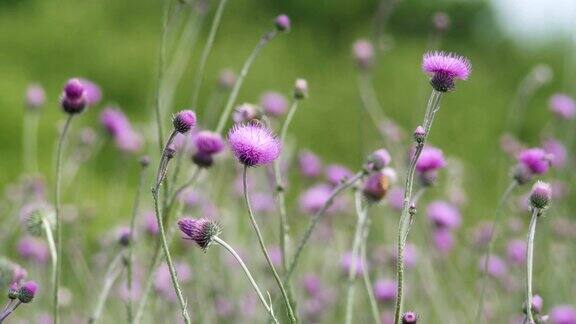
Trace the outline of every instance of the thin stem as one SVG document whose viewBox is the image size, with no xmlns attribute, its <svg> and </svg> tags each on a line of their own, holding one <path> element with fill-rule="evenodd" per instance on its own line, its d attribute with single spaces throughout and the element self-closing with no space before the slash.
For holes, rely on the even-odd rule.
<svg viewBox="0 0 576 324">
<path fill-rule="evenodd" d="M 285 281 L 289 280 L 295 269 L 297 265 L 300 258 L 302 252 L 305 246 L 309 240 L 314 229 L 318 223 L 329 207 L 331 207 L 333 203 L 335 198 L 342 192 L 346 189 L 353 185 L 359 180 L 367 174 L 367 170 L 362 170 L 357 173 L 341 184 L 334 189 L 324 204 L 314 215 L 307 229 L 299 243 L 293 257 L 287 272 L 285 275 Z"/>
<path fill-rule="evenodd" d="M 128 248 L 127 261 L 126 263 L 127 277 L 128 298 L 127 313 L 128 323 L 134 323 L 133 312 L 133 302 L 132 298 L 133 294 L 132 292 L 133 284 L 133 259 L 134 241 L 134 237 L 136 218 L 138 214 L 140 203 L 140 199 L 144 181 L 145 177 L 145 173 L 146 167 L 143 166 L 141 170 L 138 184 L 134 200 L 130 224 L 130 239 Z"/>
<path fill-rule="evenodd" d="M 58 142 L 56 162 L 56 178 L 55 201 L 55 227 L 57 242 L 57 258 L 56 275 L 54 279 L 53 296 L 53 312 L 54 324 L 60 324 L 59 309 L 59 299 L 58 292 L 62 269 L 62 234 L 60 220 L 61 198 L 61 188 L 62 166 L 62 157 L 65 138 L 74 115 L 72 114 L 68 116 Z"/>
<path fill-rule="evenodd" d="M 143 293 L 134 318 L 134 323 L 140 323 L 146 307 L 149 295 L 151 293 L 154 280 L 154 276 L 159 262 L 160 262 L 160 255 L 161 257 L 160 250 L 153 258 L 153 263 L 151 267 L 151 270 L 145 284 Z"/>
<path fill-rule="evenodd" d="M 256 282 L 245 264 L 241 258 L 233 248 L 223 240 L 216 236 L 212 239 L 219 244 L 232 254 L 234 258 L 235 258 L 242 268 L 248 279 L 250 283 L 256 292 L 261 302 L 265 308 L 269 313 L 275 323 L 279 323 L 275 316 L 273 310 L 264 297 L 259 288 Z"/>
<path fill-rule="evenodd" d="M 251 223 L 253 228 L 256 233 L 261 249 L 272 272 L 276 282 L 280 290 L 286 306 L 291 323 L 297 323 L 291 306 L 290 301 L 283 284 L 266 249 L 266 245 L 264 243 L 263 238 L 254 216 L 250 203 L 247 186 L 247 172 L 248 168 L 246 165 L 243 170 L 243 185 L 244 197 L 245 201 L 248 211 Z"/>
<path fill-rule="evenodd" d="M 12 307 L 12 308 L 8 310 L 4 313 L 0 315 L 0 323 L 1 323 L 14 311 L 23 303 L 19 301 Z"/>
<path fill-rule="evenodd" d="M 41 218 L 44 231 L 45 231 L 46 239 L 48 243 L 50 253 L 52 262 L 52 282 L 53 286 L 56 286 L 57 266 L 57 262 L 58 256 L 53 234 L 52 231 L 51 226 L 46 218 L 42 216 Z"/>
<path fill-rule="evenodd" d="M 362 238 L 366 219 L 366 214 L 362 207 L 361 199 L 362 199 L 360 190 L 356 190 L 355 195 L 355 207 L 357 215 L 357 221 L 354 239 L 353 242 L 351 258 L 351 262 L 348 274 L 348 281 L 347 290 L 345 323 L 348 324 L 352 323 L 353 313 L 353 307 L 355 295 L 354 282 L 357 274 L 356 261 L 359 256 L 362 242 Z M 365 268 L 364 272 L 368 270 Z"/>
<path fill-rule="evenodd" d="M 169 19 L 170 5 L 170 1 L 165 0 L 165 6 L 162 21 L 162 31 L 158 55 L 157 86 L 155 97 L 155 115 L 157 126 L 157 133 L 159 144 L 160 153 L 163 149 L 163 123 L 161 111 L 161 93 L 162 85 L 164 77 L 166 56 L 167 48 L 167 39 Z"/>
<path fill-rule="evenodd" d="M 362 241 L 360 248 L 360 258 L 363 270 L 365 269 L 362 274 L 364 284 L 365 288 L 368 298 L 370 306 L 371 313 L 375 324 L 380 324 L 380 314 L 375 296 L 374 297 L 373 285 L 370 278 L 370 274 L 368 270 L 366 259 L 367 261 L 366 242 L 369 231 L 369 220 L 366 220 Z"/>
<path fill-rule="evenodd" d="M 476 311 L 475 323 L 481 323 L 483 312 L 483 308 L 485 296 L 487 276 L 487 271 L 493 247 L 494 238 L 496 234 L 497 224 L 499 224 L 502 217 L 499 217 L 501 213 L 502 208 L 512 192 L 518 184 L 514 179 L 509 185 L 501 197 L 497 205 L 491 221 L 491 227 L 490 231 L 489 240 L 487 244 L 486 252 L 482 269 L 481 278 L 481 287 L 479 299 L 477 313 Z"/>
<path fill-rule="evenodd" d="M 525 309 L 526 307 L 527 320 L 528 324 L 535 324 L 532 312 L 532 284 L 533 262 L 533 257 L 534 243 L 537 220 L 541 211 L 537 208 L 533 208 L 532 214 L 527 237 L 526 264 L 526 302 Z"/>
<path fill-rule="evenodd" d="M 89 324 L 94 324 L 99 320 L 103 310 L 106 301 L 109 295 L 111 289 L 113 285 L 121 273 L 119 271 L 115 271 L 123 256 L 122 250 L 112 261 L 109 266 L 106 272 L 103 286 L 102 290 L 99 295 L 93 312 L 88 321 Z"/>
<path fill-rule="evenodd" d="M 404 253 L 405 239 L 409 230 L 410 223 L 408 217 L 412 195 L 416 163 L 423 149 L 429 135 L 432 123 L 436 113 L 439 110 L 442 93 L 437 91 L 433 90 L 430 96 L 427 107 L 423 124 L 425 130 L 425 134 L 423 140 L 417 144 L 416 149 L 410 161 L 406 175 L 405 182 L 403 206 L 399 223 L 397 237 L 397 295 L 395 307 L 395 324 L 400 324 L 403 302 L 403 286 L 404 264 Z"/>
<path fill-rule="evenodd" d="M 195 85 L 193 93 L 192 102 L 192 107 L 197 107 L 198 99 L 201 86 L 203 79 L 205 67 L 208 58 L 212 49 L 216 34 L 219 27 L 222 15 L 227 2 L 227 0 L 221 0 L 216 11 L 211 27 L 206 44 L 203 49 L 200 60 L 199 65 L 198 71 L 196 74 Z"/>
<path fill-rule="evenodd" d="M 172 143 L 174 139 L 178 133 L 174 130 L 172 132 L 163 149 L 156 176 L 155 189 L 157 192 L 162 182 L 163 182 L 166 176 L 168 163 L 170 159 L 167 155 L 167 150 L 168 148 Z"/>
<path fill-rule="evenodd" d="M 236 99 L 243 82 L 251 66 L 255 59 L 258 55 L 262 48 L 267 44 L 276 36 L 278 32 L 274 29 L 273 31 L 267 32 L 260 40 L 246 61 L 230 94 L 227 102 L 218 122 L 216 130 L 217 133 L 222 133 L 225 126 L 227 120 L 231 112 Z"/>
</svg>

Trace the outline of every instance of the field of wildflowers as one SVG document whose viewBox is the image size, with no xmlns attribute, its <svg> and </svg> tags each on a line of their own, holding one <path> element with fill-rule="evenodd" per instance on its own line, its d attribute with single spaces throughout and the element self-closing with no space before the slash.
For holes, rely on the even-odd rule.
<svg viewBox="0 0 576 324">
<path fill-rule="evenodd" d="M 424 1 L 335 1 L 333 5 L 296 1 L 284 5 L 222 0 L 106 1 L 86 3 L 26 0 L 0 2 L 0 26 L 12 32 L 0 36 L 4 44 L 0 101 L 7 122 L 0 135 L 3 141 L 0 210 L 0 292 L 5 291 L 0 323 L 434 323 L 527 323 L 576 324 L 576 220 L 573 213 L 576 124 L 573 36 L 526 50 L 500 34 L 489 2 L 447 2 L 433 6 Z"/>
</svg>

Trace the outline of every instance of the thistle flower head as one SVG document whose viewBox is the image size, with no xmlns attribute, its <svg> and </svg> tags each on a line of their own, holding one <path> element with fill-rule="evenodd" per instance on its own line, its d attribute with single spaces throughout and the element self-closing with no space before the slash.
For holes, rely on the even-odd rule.
<svg viewBox="0 0 576 324">
<path fill-rule="evenodd" d="M 198 152 L 205 153 L 211 155 L 216 154 L 220 152 L 224 149 L 225 144 L 220 134 L 214 132 L 208 131 L 201 131 L 194 137 L 194 143 Z"/>
<path fill-rule="evenodd" d="M 130 227 L 124 226 L 123 226 L 117 229 L 117 242 L 122 246 L 126 246 L 130 245 L 132 238 Z"/>
<path fill-rule="evenodd" d="M 299 100 L 304 99 L 308 97 L 308 84 L 307 80 L 300 78 L 299 78 L 295 81 L 294 90 L 294 97 Z"/>
<path fill-rule="evenodd" d="M 550 313 L 549 319 L 551 324 L 572 324 L 576 323 L 576 310 L 573 306 L 567 305 L 560 305 L 553 308 Z"/>
<path fill-rule="evenodd" d="M 450 53 L 435 51 L 424 54 L 423 58 L 422 67 L 423 71 L 432 77 L 431 84 L 434 89 L 441 92 L 446 92 L 454 89 L 454 79 L 467 80 L 471 71 L 471 64 L 467 58 Z"/>
<path fill-rule="evenodd" d="M 409 312 L 405 312 L 402 316 L 402 324 L 416 324 L 418 320 L 418 316 L 415 312 L 411 311 L 407 311 Z"/>
<path fill-rule="evenodd" d="M 535 294 L 537 295 L 533 295 L 532 300 L 532 304 L 531 309 L 533 314 L 538 314 L 542 312 L 543 308 L 543 298 L 539 295 Z M 523 310 L 523 311 L 526 315 L 526 305 L 524 305 Z"/>
<path fill-rule="evenodd" d="M 81 113 L 86 108 L 87 102 L 85 95 L 85 89 L 83 85 L 79 79 L 74 78 L 68 81 L 65 86 L 62 94 L 60 100 L 61 105 L 64 111 L 69 114 L 76 114 Z"/>
<path fill-rule="evenodd" d="M 290 31 L 291 26 L 291 22 L 289 17 L 283 13 L 275 18 L 275 25 L 277 30 L 281 32 L 286 32 Z"/>
<path fill-rule="evenodd" d="M 432 22 L 435 29 L 440 32 L 444 32 L 449 29 L 449 28 L 451 24 L 451 20 L 449 16 L 444 12 L 437 12 L 433 15 L 432 20 Z"/>
<path fill-rule="evenodd" d="M 426 135 L 426 132 L 422 125 L 418 125 L 420 126 L 417 126 L 413 133 L 414 139 L 417 143 L 423 143 L 424 140 Z"/>
<path fill-rule="evenodd" d="M 260 113 L 258 109 L 253 105 L 249 103 L 245 103 L 235 108 L 234 112 L 232 114 L 232 118 L 235 123 L 245 123 L 250 122 L 255 119 L 257 119 L 260 117 Z"/>
<path fill-rule="evenodd" d="M 259 123 L 249 123 L 245 124 L 237 124 L 228 132 L 228 141 L 232 151 L 236 158 L 244 165 L 249 167 L 268 164 L 277 159 L 281 151 L 281 144 L 269 128 Z"/>
<path fill-rule="evenodd" d="M 375 171 L 379 171 L 383 169 L 389 165 L 391 161 L 391 157 L 389 152 L 385 149 L 382 148 L 377 150 L 370 154 L 369 159 L 368 157 L 368 162 L 373 170 Z"/>
<path fill-rule="evenodd" d="M 260 101 L 261 106 L 266 115 L 277 117 L 282 116 L 286 111 L 288 107 L 288 102 L 285 97 L 281 93 L 270 91 L 263 94 Z"/>
<path fill-rule="evenodd" d="M 455 242 L 454 237 L 451 230 L 444 228 L 438 228 L 434 230 L 432 235 L 432 239 L 434 246 L 441 254 L 446 255 L 454 248 Z"/>
<path fill-rule="evenodd" d="M 130 128 L 130 124 L 127 118 L 121 110 L 115 107 L 106 107 L 100 115 L 100 121 L 107 133 L 113 137 L 117 136 Z"/>
<path fill-rule="evenodd" d="M 543 174 L 547 172 L 550 166 L 551 162 L 551 156 L 542 149 L 540 148 L 532 148 L 521 151 L 518 156 L 518 161 L 530 170 L 534 174 Z"/>
<path fill-rule="evenodd" d="M 552 96 L 549 101 L 550 110 L 555 114 L 558 118 L 568 120 L 574 119 L 576 116 L 576 103 L 573 98 L 565 94 L 560 94 L 560 93 Z"/>
<path fill-rule="evenodd" d="M 41 85 L 37 84 L 31 84 L 26 88 L 25 101 L 26 105 L 30 110 L 35 110 L 39 108 L 44 105 L 46 98 L 44 89 Z"/>
<path fill-rule="evenodd" d="M 526 165 L 522 163 L 518 163 L 513 169 L 512 172 L 512 176 L 514 180 L 515 180 L 517 184 L 522 185 L 527 183 L 530 182 L 533 176 L 533 172 Z"/>
<path fill-rule="evenodd" d="M 367 69 L 371 67 L 373 63 L 374 55 L 374 47 L 372 43 L 368 40 L 364 39 L 361 39 L 354 42 L 352 49 L 352 53 L 355 60 L 359 68 L 363 69 Z"/>
<path fill-rule="evenodd" d="M 90 80 L 83 78 L 79 78 L 79 80 L 82 84 L 84 86 L 85 92 L 85 96 L 87 105 L 92 106 L 96 105 L 97 104 L 101 101 L 102 97 L 102 92 L 99 86 L 94 82 Z"/>
<path fill-rule="evenodd" d="M 214 160 L 212 154 L 210 154 L 200 151 L 198 151 L 192 155 L 192 162 L 201 168 L 208 168 L 212 166 L 214 162 Z"/>
<path fill-rule="evenodd" d="M 397 288 L 397 284 L 394 280 L 388 279 L 378 279 L 374 284 L 373 290 L 374 292 L 374 296 L 378 302 L 386 303 L 393 302 L 396 297 Z"/>
<path fill-rule="evenodd" d="M 188 218 L 183 218 L 178 221 L 178 225 L 180 229 L 187 237 L 193 241 L 205 251 L 213 241 L 213 238 L 221 233 L 221 227 L 216 223 L 210 220 L 203 218 L 198 219 Z"/>
<path fill-rule="evenodd" d="M 8 290 L 8 298 L 12 300 L 16 299 L 18 298 L 19 286 L 17 282 L 12 282 L 9 287 Z"/>
<path fill-rule="evenodd" d="M 325 184 L 319 184 L 310 188 L 302 193 L 299 198 L 299 204 L 300 210 L 304 213 L 312 215 L 318 212 L 323 206 L 329 198 L 332 192 L 332 188 Z M 334 204 L 331 208 L 328 209 L 328 213 L 338 209 L 338 204 Z"/>
<path fill-rule="evenodd" d="M 38 286 L 36 282 L 32 281 L 28 281 L 23 284 L 20 288 L 18 294 L 18 299 L 23 303 L 30 303 L 34 298 L 37 292 L 38 288 Z"/>
<path fill-rule="evenodd" d="M 27 260 L 30 260 L 39 263 L 46 263 L 49 258 L 49 251 L 46 245 L 43 240 L 34 237 L 28 236 L 24 236 L 18 241 L 17 246 L 17 250 L 21 257 Z"/>
<path fill-rule="evenodd" d="M 425 147 L 422 151 L 420 156 L 416 164 L 416 170 L 421 173 L 432 171 L 436 171 L 440 169 L 445 167 L 447 163 L 444 157 L 442 150 L 434 147 Z"/>
<path fill-rule="evenodd" d="M 540 181 L 537 181 L 533 186 L 529 197 L 530 201 L 532 207 L 538 209 L 544 209 L 548 207 L 550 203 L 551 197 L 551 185 L 548 183 Z"/>
<path fill-rule="evenodd" d="M 182 134 L 187 133 L 190 129 L 196 125 L 196 114 L 191 110 L 182 110 L 176 114 L 173 118 L 173 122 L 174 130 Z"/>
<path fill-rule="evenodd" d="M 378 202 L 382 200 L 386 195 L 388 191 L 390 184 L 389 180 L 386 175 L 380 172 L 374 172 L 366 180 L 362 189 L 362 193 L 365 198 L 370 202 Z"/>
<path fill-rule="evenodd" d="M 309 178 L 314 178 L 319 176 L 322 172 L 322 166 L 323 168 L 322 162 L 319 157 L 312 152 L 308 150 L 304 150 L 299 154 L 298 159 L 298 164 L 300 172 L 304 177 Z"/>
<path fill-rule="evenodd" d="M 326 167 L 326 178 L 330 184 L 334 185 L 335 186 L 339 184 L 352 176 L 354 174 L 349 169 L 341 165 L 337 164 L 331 164 Z"/>
<path fill-rule="evenodd" d="M 434 201 L 427 206 L 427 212 L 426 210 L 427 217 L 434 225 L 436 228 L 443 229 L 455 229 L 459 227 L 461 222 L 461 217 L 460 212 L 457 207 L 445 201 Z"/>
<path fill-rule="evenodd" d="M 508 242 L 506 248 L 506 252 L 508 260 L 512 263 L 517 265 L 521 265 L 525 263 L 526 259 L 526 242 L 522 240 L 516 239 Z"/>
<path fill-rule="evenodd" d="M 551 158 L 550 162 L 553 167 L 558 168 L 563 168 L 566 164 L 568 157 L 568 153 L 566 148 L 559 140 L 552 138 L 546 138 L 542 143 L 542 147 L 545 152 L 549 154 Z"/>
</svg>

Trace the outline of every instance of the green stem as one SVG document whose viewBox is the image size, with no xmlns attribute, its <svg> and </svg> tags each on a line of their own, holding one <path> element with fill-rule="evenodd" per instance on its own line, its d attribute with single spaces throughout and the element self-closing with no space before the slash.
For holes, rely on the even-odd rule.
<svg viewBox="0 0 576 324">
<path fill-rule="evenodd" d="M 223 240 L 216 236 L 212 239 L 223 247 L 229 252 L 230 252 L 240 265 L 247 277 L 250 283 L 256 292 L 261 302 L 265 308 L 269 313 L 275 323 L 279 323 L 275 316 L 273 310 L 269 304 L 267 303 L 256 282 L 245 264 L 241 258 L 233 248 Z"/>
<path fill-rule="evenodd" d="M 219 27 L 222 15 L 227 2 L 227 0 L 221 0 L 216 11 L 211 27 L 206 44 L 203 49 L 199 65 L 198 71 L 196 74 L 195 85 L 193 93 L 192 102 L 192 107 L 197 107 L 198 99 L 201 86 L 204 74 L 206 62 L 212 49 L 216 34 Z"/>
<path fill-rule="evenodd" d="M 496 230 L 500 221 L 502 217 L 499 217 L 501 213 L 502 208 L 512 192 L 518 184 L 514 179 L 507 188 L 500 199 L 497 205 L 491 221 L 490 236 L 489 240 L 487 244 L 486 252 L 482 268 L 481 279 L 481 287 L 479 299 L 478 306 L 475 318 L 475 323 L 481 323 L 482 319 L 484 301 L 485 297 L 487 277 L 487 271 L 490 259 L 492 253 L 494 238 L 496 234 Z"/>
<path fill-rule="evenodd" d="M 110 264 L 106 272 L 105 278 L 102 290 L 97 300 L 95 308 L 93 312 L 88 321 L 89 324 L 95 324 L 99 320 L 103 310 L 106 301 L 109 295 L 110 290 L 120 274 L 120 271 L 115 271 L 117 266 L 121 261 L 123 256 L 122 250 L 113 260 Z"/>
<path fill-rule="evenodd" d="M 367 261 L 366 242 L 369 231 L 369 220 L 367 220 L 365 225 L 364 232 L 360 249 L 360 258 L 363 269 L 365 269 L 362 274 L 365 288 L 368 298 L 370 306 L 371 313 L 375 324 L 380 324 L 380 314 L 375 296 L 374 297 L 373 285 L 370 278 L 370 274 L 368 270 L 366 259 Z"/>
<path fill-rule="evenodd" d="M 236 99 L 243 82 L 251 66 L 255 59 L 258 55 L 262 48 L 267 44 L 276 36 L 278 32 L 275 30 L 267 32 L 260 40 L 246 61 L 231 92 L 225 107 L 221 115 L 217 125 L 216 132 L 221 134 L 225 126 L 227 120 L 231 112 Z"/>
<path fill-rule="evenodd" d="M 254 217 L 254 215 L 250 203 L 247 186 L 247 172 L 248 168 L 246 165 L 243 170 L 243 185 L 244 197 L 245 201 L 248 211 L 251 223 L 253 228 L 256 233 L 259 243 L 260 247 L 271 270 L 273 274 L 275 280 L 280 290 L 286 306 L 287 310 L 291 323 L 296 323 L 295 317 L 287 294 L 281 279 L 280 278 L 266 249 L 261 232 Z"/>
<path fill-rule="evenodd" d="M 53 234 L 52 231 L 51 226 L 46 217 L 42 216 L 41 218 L 43 227 L 46 237 L 48 244 L 51 257 L 52 265 L 52 283 L 54 287 L 56 286 L 57 266 L 57 262 L 58 256 Z"/>
<path fill-rule="evenodd" d="M 534 243 L 537 220 L 541 211 L 537 208 L 533 208 L 532 214 L 527 237 L 526 264 L 527 268 L 526 277 L 526 302 L 525 309 L 526 307 L 527 320 L 528 324 L 535 324 L 532 311 L 532 296 L 533 298 L 532 289 L 533 260 Z"/>
<path fill-rule="evenodd" d="M 437 91 L 433 90 L 429 99 L 425 115 L 423 126 L 425 130 L 425 134 L 423 140 L 417 144 L 416 149 L 410 161 L 406 175 L 405 182 L 403 206 L 399 223 L 397 237 L 397 296 L 395 306 L 395 324 L 400 324 L 403 304 L 404 264 L 404 248 L 410 225 L 410 222 L 408 217 L 412 196 L 416 163 L 423 149 L 430 132 L 431 126 L 435 116 L 440 107 L 442 93 Z"/>
<path fill-rule="evenodd" d="M 60 324 L 59 307 L 59 301 L 58 290 L 60 285 L 60 281 L 62 269 L 62 233 L 60 221 L 61 215 L 60 216 L 61 206 L 61 188 L 62 166 L 62 160 L 63 148 L 66 135 L 70 127 L 71 122 L 74 116 L 72 114 L 68 116 L 58 142 L 56 166 L 56 178 L 55 201 L 55 211 L 56 225 L 55 227 L 57 243 L 57 259 L 56 274 L 54 278 L 53 297 L 53 312 L 54 324 Z"/>
</svg>

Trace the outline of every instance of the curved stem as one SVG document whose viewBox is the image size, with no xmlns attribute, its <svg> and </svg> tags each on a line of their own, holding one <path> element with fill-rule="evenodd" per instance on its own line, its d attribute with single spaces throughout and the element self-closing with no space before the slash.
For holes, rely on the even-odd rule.
<svg viewBox="0 0 576 324">
<path fill-rule="evenodd" d="M 221 0 L 216 11 L 207 40 L 202 52 L 198 70 L 196 74 L 195 85 L 193 93 L 192 102 L 192 107 L 196 107 L 197 105 L 200 90 L 203 79 L 205 67 L 207 60 L 212 49 L 215 38 L 221 19 L 227 0 Z"/>
<path fill-rule="evenodd" d="M 408 217 L 412 195 L 416 163 L 423 149 L 430 132 L 431 126 L 436 113 L 439 110 L 442 93 L 437 91 L 433 90 L 429 99 L 425 115 L 423 126 L 425 130 L 424 140 L 417 144 L 416 149 L 410 161 L 406 175 L 405 182 L 403 206 L 399 223 L 397 237 L 397 296 L 395 306 L 395 324 L 400 324 L 403 304 L 403 297 L 404 253 L 405 242 L 409 231 L 410 223 Z"/>
<path fill-rule="evenodd" d="M 4 313 L 0 315 L 0 323 L 4 323 L 2 322 L 15 310 L 23 303 L 19 301 L 17 301 L 12 308 L 8 310 Z"/>
<path fill-rule="evenodd" d="M 133 295 L 132 291 L 133 271 L 133 256 L 134 244 L 135 222 L 139 210 L 140 200 L 145 174 L 146 167 L 142 167 L 137 188 L 133 206 L 130 224 L 130 239 L 128 248 L 127 261 L 126 263 L 127 277 L 128 298 L 127 313 L 128 323 L 134 323 L 133 312 Z"/>
<path fill-rule="evenodd" d="M 275 317 L 273 310 L 269 304 L 266 301 L 257 284 L 247 267 L 241 258 L 234 249 L 223 240 L 216 236 L 212 239 L 230 252 L 240 265 L 247 277 L 250 283 L 256 292 L 261 302 L 265 308 L 269 313 L 276 324 L 278 321 Z"/>
<path fill-rule="evenodd" d="M 526 264 L 527 268 L 526 277 L 526 303 L 525 307 L 527 316 L 527 324 L 535 324 L 532 311 L 532 284 L 533 262 L 533 257 L 534 243 L 537 220 L 539 216 L 540 210 L 536 208 L 533 208 L 532 214 L 527 237 Z"/>
<path fill-rule="evenodd" d="M 43 227 L 46 237 L 48 244 L 52 262 L 52 283 L 55 288 L 56 285 L 57 265 L 57 261 L 58 257 L 57 250 L 55 243 L 54 238 L 50 224 L 46 218 L 42 216 L 41 218 Z"/>
<path fill-rule="evenodd" d="M 157 87 L 155 97 L 155 115 L 157 126 L 157 133 L 160 152 L 162 152 L 163 148 L 163 123 L 161 111 L 162 110 L 161 103 L 161 93 L 162 85 L 164 77 L 166 56 L 167 48 L 167 39 L 169 20 L 170 5 L 170 1 L 165 1 L 165 5 L 162 21 L 162 31 L 159 49 L 158 52 Z"/>
<path fill-rule="evenodd" d="M 375 296 L 374 297 L 373 285 L 370 278 L 370 274 L 368 270 L 366 259 L 367 261 L 366 242 L 369 231 L 369 220 L 366 220 L 365 226 L 361 244 L 360 249 L 360 258 L 363 270 L 365 269 L 362 274 L 364 284 L 367 294 L 370 306 L 371 313 L 375 324 L 380 324 L 380 314 Z"/>
<path fill-rule="evenodd" d="M 486 287 L 487 275 L 487 271 L 493 247 L 494 238 L 496 234 L 497 224 L 499 224 L 501 217 L 499 217 L 502 209 L 505 203 L 508 199 L 513 190 L 515 189 L 518 184 L 514 179 L 507 188 L 500 199 L 497 205 L 491 221 L 490 236 L 489 240 L 487 244 L 486 252 L 482 268 L 481 279 L 481 287 L 479 299 L 478 306 L 475 318 L 475 323 L 481 323 L 482 318 Z"/>
<path fill-rule="evenodd" d="M 243 82 L 251 66 L 255 59 L 258 55 L 262 48 L 267 44 L 276 36 L 278 32 L 274 29 L 273 31 L 267 32 L 260 40 L 246 61 L 230 94 L 227 102 L 218 122 L 216 130 L 217 133 L 222 133 L 225 126 L 227 120 L 231 112 L 236 99 Z"/>
<path fill-rule="evenodd" d="M 280 290 L 285 303 L 290 320 L 293 324 L 296 322 L 290 302 L 289 298 L 287 294 L 281 279 L 280 278 L 266 249 L 261 232 L 254 217 L 249 198 L 247 186 L 247 172 L 248 168 L 246 165 L 243 170 L 243 185 L 244 197 L 245 201 L 248 211 L 251 223 L 253 228 L 256 233 L 259 243 L 260 247 L 271 270 L 273 274 L 275 280 Z"/>
<path fill-rule="evenodd" d="M 62 234 L 60 221 L 61 199 L 61 188 L 62 166 L 62 157 L 65 138 L 74 115 L 69 115 L 66 121 L 58 142 L 56 166 L 56 178 L 55 201 L 55 214 L 56 222 L 55 227 L 57 243 L 57 258 L 56 275 L 54 276 L 53 299 L 53 312 L 54 324 L 60 324 L 59 309 L 59 299 L 58 292 L 62 268 Z"/>
<path fill-rule="evenodd" d="M 106 272 L 103 287 L 97 300 L 95 308 L 93 312 L 88 321 L 89 324 L 94 324 L 99 320 L 110 291 L 117 278 L 119 277 L 120 273 L 119 271 L 115 271 L 117 266 L 122 259 L 123 255 L 122 250 L 113 260 L 110 264 Z"/>
</svg>

